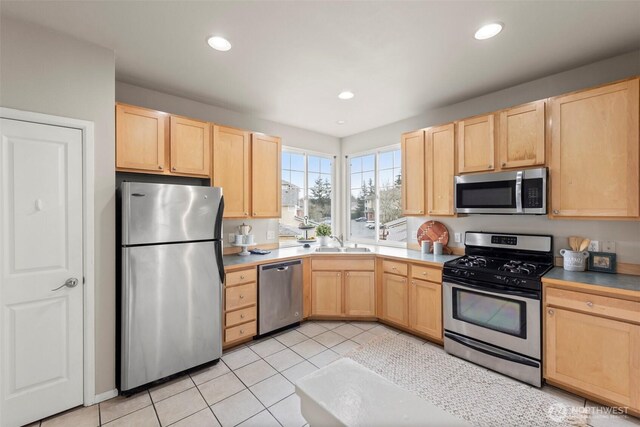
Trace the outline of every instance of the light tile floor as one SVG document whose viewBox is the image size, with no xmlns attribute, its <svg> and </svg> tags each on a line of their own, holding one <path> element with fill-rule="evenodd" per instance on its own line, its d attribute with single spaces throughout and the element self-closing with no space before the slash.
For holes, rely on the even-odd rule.
<svg viewBox="0 0 640 427">
<path fill-rule="evenodd" d="M 218 364 L 176 379 L 128 398 L 118 397 L 88 408 L 77 408 L 33 424 L 31 426 L 54 427 L 89 427 L 106 426 L 111 427 L 132 426 L 139 427 L 178 426 L 182 427 L 231 426 L 264 426 L 303 427 L 306 423 L 300 412 L 299 398 L 294 394 L 294 381 L 338 359 L 351 350 L 382 334 L 394 334 L 444 351 L 441 347 L 375 322 L 309 321 L 294 329 L 240 346 L 225 352 Z M 628 427 L 640 425 L 640 420 L 629 416 L 610 416 L 604 408 L 590 419 L 593 427 L 608 426 Z M 542 390 L 555 396 L 572 407 L 598 407 L 598 405 L 580 397 L 546 385 Z"/>
</svg>

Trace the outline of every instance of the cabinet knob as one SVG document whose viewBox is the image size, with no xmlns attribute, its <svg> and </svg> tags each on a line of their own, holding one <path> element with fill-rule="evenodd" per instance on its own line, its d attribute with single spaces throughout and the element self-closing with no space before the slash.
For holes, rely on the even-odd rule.
<svg viewBox="0 0 640 427">
<path fill-rule="evenodd" d="M 241 281 L 242 280 L 246 277 L 242 275 L 240 277 Z"/>
<path fill-rule="evenodd" d="M 163 166 L 162 165 L 158 165 L 158 169 L 161 170 L 163 169 Z"/>
<path fill-rule="evenodd" d="M 553 315 L 554 314 L 554 310 L 553 309 L 549 309 L 548 312 L 549 315 Z"/>
<path fill-rule="evenodd" d="M 241 336 L 242 335 L 244 334 L 244 330 L 242 328 L 240 331 Z"/>
<path fill-rule="evenodd" d="M 240 317 L 242 319 L 244 319 L 245 315 L 243 314 L 241 314 Z"/>
<path fill-rule="evenodd" d="M 176 168 L 174 167 L 171 168 L 173 169 L 171 170 L 176 171 Z"/>
<path fill-rule="evenodd" d="M 502 163 L 502 167 L 506 167 L 507 164 L 504 162 Z"/>
<path fill-rule="evenodd" d="M 559 214 L 559 210 L 555 210 L 554 208 L 553 213 L 553 214 L 557 214 L 555 215 Z"/>
<path fill-rule="evenodd" d="M 419 210 L 418 213 L 421 214 L 424 212 L 421 210 Z"/>
<path fill-rule="evenodd" d="M 340 277 L 340 273 L 337 273 L 337 277 Z"/>
<path fill-rule="evenodd" d="M 488 165 L 489 170 L 490 169 L 494 166 L 490 164 L 491 165 Z"/>
<path fill-rule="evenodd" d="M 244 295 L 240 294 L 239 297 L 240 299 L 244 299 Z"/>
<path fill-rule="evenodd" d="M 411 283 L 413 285 L 415 285 L 415 281 L 412 280 Z"/>
<path fill-rule="evenodd" d="M 422 273 L 423 276 L 426 276 L 427 274 L 426 270 L 425 272 L 424 270 Z"/>
<path fill-rule="evenodd" d="M 587 306 L 591 308 L 593 307 L 593 303 L 591 301 L 587 301 L 586 304 Z"/>
<path fill-rule="evenodd" d="M 394 266 L 392 266 L 392 270 L 396 270 L 398 269 Z"/>
<path fill-rule="evenodd" d="M 244 215 L 247 216 L 248 214 L 248 212 L 244 212 Z"/>
<path fill-rule="evenodd" d="M 349 276 L 349 273 L 347 271 L 346 276 Z"/>
<path fill-rule="evenodd" d="M 257 216 L 256 212 L 253 212 L 253 216 Z"/>
<path fill-rule="evenodd" d="M 430 213 L 432 213 L 432 210 L 427 211 Z"/>
</svg>

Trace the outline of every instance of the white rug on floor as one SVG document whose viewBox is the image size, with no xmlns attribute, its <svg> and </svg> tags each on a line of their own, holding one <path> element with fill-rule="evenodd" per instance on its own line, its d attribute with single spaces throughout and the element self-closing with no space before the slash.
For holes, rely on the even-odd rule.
<svg viewBox="0 0 640 427">
<path fill-rule="evenodd" d="M 580 412 L 576 412 L 554 397 L 535 388 L 506 377 L 450 355 L 430 345 L 423 345 L 400 336 L 384 335 L 350 352 L 346 356 L 452 414 L 466 420 L 476 426 L 488 427 L 501 426 L 586 426 L 588 416 Z"/>
</svg>

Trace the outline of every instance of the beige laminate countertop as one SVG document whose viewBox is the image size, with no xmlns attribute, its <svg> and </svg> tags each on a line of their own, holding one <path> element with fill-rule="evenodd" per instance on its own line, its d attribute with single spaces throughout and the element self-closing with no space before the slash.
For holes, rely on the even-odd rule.
<svg viewBox="0 0 640 427">
<path fill-rule="evenodd" d="M 368 245 L 360 245 L 358 246 L 370 248 L 372 252 L 360 253 L 321 253 L 315 252 L 316 246 L 309 248 L 304 248 L 300 246 L 286 248 L 274 249 L 268 254 L 264 255 L 250 255 L 246 256 L 230 255 L 223 256 L 223 263 L 227 271 L 243 268 L 295 258 L 300 258 L 310 256 L 350 256 L 381 256 L 403 260 L 423 263 L 438 266 L 442 266 L 445 262 L 459 257 L 459 255 L 444 255 L 422 254 L 420 251 L 402 248 Z"/>
</svg>

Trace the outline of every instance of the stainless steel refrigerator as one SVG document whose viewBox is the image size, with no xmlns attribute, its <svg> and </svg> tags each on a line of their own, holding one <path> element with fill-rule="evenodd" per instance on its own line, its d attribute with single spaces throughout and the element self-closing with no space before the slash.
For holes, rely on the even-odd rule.
<svg viewBox="0 0 640 427">
<path fill-rule="evenodd" d="M 120 309 L 120 391 L 124 392 L 188 369 L 220 358 L 222 351 L 222 283 L 224 279 L 224 269 L 222 261 L 222 217 L 224 205 L 221 188 L 197 186 L 122 182 L 119 197 L 121 210 Z"/>
</svg>

